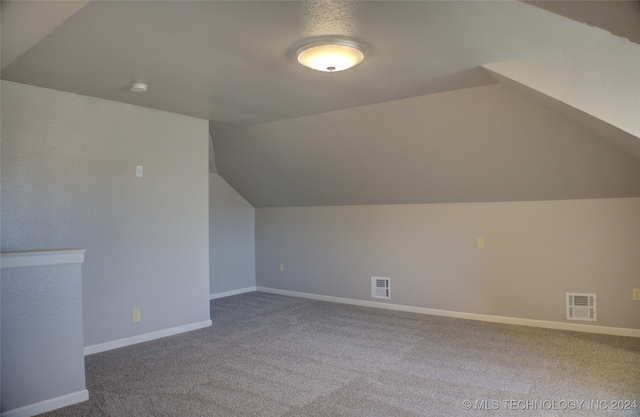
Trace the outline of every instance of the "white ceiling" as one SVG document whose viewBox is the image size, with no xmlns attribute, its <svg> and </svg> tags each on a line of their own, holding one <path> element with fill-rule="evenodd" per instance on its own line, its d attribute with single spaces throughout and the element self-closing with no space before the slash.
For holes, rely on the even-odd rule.
<svg viewBox="0 0 640 417">
<path fill-rule="evenodd" d="M 210 120 L 218 172 L 255 206 L 490 201 L 640 196 L 640 162 L 634 137 L 584 115 L 573 116 L 498 83 L 481 65 L 489 64 L 596 45 L 609 41 L 613 33 L 638 42 L 640 30 L 640 2 L 556 2 L 533 5 L 514 1 L 96 1 L 85 2 L 42 2 L 2 1 L 2 79 L 159 109 Z M 338 34 L 366 45 L 366 61 L 353 69 L 336 74 L 318 73 L 298 65 L 292 52 L 308 39 Z M 150 85 L 148 94 L 129 93 L 129 83 L 142 80 Z"/>
<path fill-rule="evenodd" d="M 413 1 L 407 2 L 275 1 L 94 1 L 79 10 L 18 58 L 7 64 L 2 73 L 3 79 L 156 108 L 206 119 L 223 124 L 244 125 L 289 118 L 363 105 L 488 84 L 496 82 L 479 66 L 601 42 L 608 34 L 529 5 L 511 1 Z M 342 35 L 358 40 L 367 46 L 366 62 L 352 70 L 338 74 L 317 73 L 298 65 L 292 53 L 304 40 L 322 35 Z M 146 95 L 131 94 L 127 88 L 132 81 L 146 81 L 151 87 Z M 52 15 L 52 3 L 68 10 L 68 2 L 42 2 L 45 15 Z M 3 50 L 14 41 L 3 36 Z M 36 31 L 41 25 L 22 24 Z"/>
</svg>

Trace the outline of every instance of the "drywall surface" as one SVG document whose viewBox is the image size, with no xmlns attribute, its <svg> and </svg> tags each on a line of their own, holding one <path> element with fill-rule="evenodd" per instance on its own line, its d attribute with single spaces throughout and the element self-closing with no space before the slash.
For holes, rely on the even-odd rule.
<svg viewBox="0 0 640 417">
<path fill-rule="evenodd" d="M 2 2 L 0 6 L 1 34 L 4 39 L 11 39 L 11 42 L 4 42 L 2 46 L 1 57 L 3 69 L 25 52 L 44 38 L 67 19 L 90 2 L 86 0 L 74 0 L 75 1 L 37 2 Z"/>
<path fill-rule="evenodd" d="M 621 129 L 640 138 L 640 52 L 640 45 L 624 39 L 617 39 L 610 42 L 588 47 L 483 66 L 503 82 L 515 82 L 545 94 Z"/>
<path fill-rule="evenodd" d="M 246 288 L 255 286 L 255 209 L 217 174 L 209 174 L 209 216 L 210 238 L 209 242 L 210 252 L 210 293 L 214 294 Z"/>
<path fill-rule="evenodd" d="M 2 340 L 1 376 L 3 389 L 0 412 L 6 412 L 27 407 L 29 411 L 42 412 L 47 410 L 31 408 L 39 403 L 58 401 L 62 398 L 86 397 L 82 318 L 82 281 L 81 264 L 76 263 L 59 265 L 41 265 L 29 267 L 2 268 L 2 318 L 1 322 Z M 34 253 L 33 258 L 39 257 Z"/>
<path fill-rule="evenodd" d="M 83 277 L 84 344 L 88 346 L 198 322 L 209 320 L 208 175 L 208 121 L 135 106 L 9 82 L 2 80 L 1 219 L 3 251 L 47 249 L 77 247 L 86 249 Z M 132 323 L 133 308 L 141 308 L 141 322 Z M 136 166 L 143 166 L 143 177 L 136 177 Z"/>
<path fill-rule="evenodd" d="M 257 125 L 214 130 L 212 135 L 217 161 L 217 172 L 255 207 L 451 203 L 640 197 L 640 161 L 636 136 L 612 141 L 609 136 L 602 135 L 592 126 L 588 127 L 507 85 L 495 84 L 370 105 Z M 631 119 L 638 120 L 637 113 Z"/>
<path fill-rule="evenodd" d="M 371 301 L 371 276 L 391 277 L 391 301 L 373 300 L 403 305 L 461 312 L 560 322 L 566 321 L 565 292 L 597 293 L 597 322 L 572 322 L 640 329 L 640 302 L 632 300 L 632 288 L 640 285 L 640 198 L 626 199 L 570 200 L 558 201 L 413 205 L 341 206 L 256 209 L 256 254 L 257 286 L 322 295 Z M 485 248 L 477 248 L 477 237 L 484 237 Z M 277 270 L 281 262 L 284 267 L 282 273 Z"/>
</svg>

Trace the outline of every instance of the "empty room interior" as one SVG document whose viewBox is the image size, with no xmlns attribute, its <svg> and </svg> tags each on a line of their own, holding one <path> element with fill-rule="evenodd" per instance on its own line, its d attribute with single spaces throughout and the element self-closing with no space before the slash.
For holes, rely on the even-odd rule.
<svg viewBox="0 0 640 417">
<path fill-rule="evenodd" d="M 640 1 L 101 1 L 1 1 L 0 181 L 1 300 L 1 416 L 250 416 L 269 417 L 534 415 L 539 416 L 640 416 Z"/>
</svg>

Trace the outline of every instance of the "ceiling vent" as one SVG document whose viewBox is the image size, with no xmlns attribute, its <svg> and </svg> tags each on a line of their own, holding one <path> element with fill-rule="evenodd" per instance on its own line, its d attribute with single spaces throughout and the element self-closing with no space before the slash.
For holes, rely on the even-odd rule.
<svg viewBox="0 0 640 417">
<path fill-rule="evenodd" d="M 390 299 L 390 278 L 382 277 L 377 277 L 373 276 L 371 282 L 372 298 Z"/>
<path fill-rule="evenodd" d="M 596 293 L 566 293 L 566 311 L 567 319 L 571 320 L 596 321 Z"/>
</svg>

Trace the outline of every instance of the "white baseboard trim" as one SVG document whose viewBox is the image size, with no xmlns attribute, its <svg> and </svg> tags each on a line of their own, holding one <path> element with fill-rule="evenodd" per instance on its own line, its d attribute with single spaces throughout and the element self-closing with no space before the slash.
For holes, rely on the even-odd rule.
<svg viewBox="0 0 640 417">
<path fill-rule="evenodd" d="M 402 305 L 379 302 L 321 295 L 257 286 L 257 291 L 262 292 L 331 302 L 409 312 L 465 319 L 526 326 L 560 330 L 565 330 L 599 334 L 634 337 L 640 337 L 640 329 L 623 328 L 582 324 L 518 318 L 452 311 Z"/>
<path fill-rule="evenodd" d="M 205 320 L 199 322 L 175 327 L 130 337 L 84 347 L 84 354 L 85 356 L 110 350 L 136 344 L 173 335 L 212 326 L 212 320 Z"/>
<path fill-rule="evenodd" d="M 85 401 L 89 399 L 89 391 L 86 389 L 79 391 L 43 401 L 28 405 L 15 409 L 5 411 L 0 414 L 1 417 L 28 417 L 47 412 L 64 407 Z"/>
<path fill-rule="evenodd" d="M 254 292 L 258 290 L 256 286 L 252 286 L 250 287 L 242 288 L 240 289 L 223 292 L 218 293 L 210 294 L 210 300 L 241 294 L 250 292 Z"/>
</svg>

